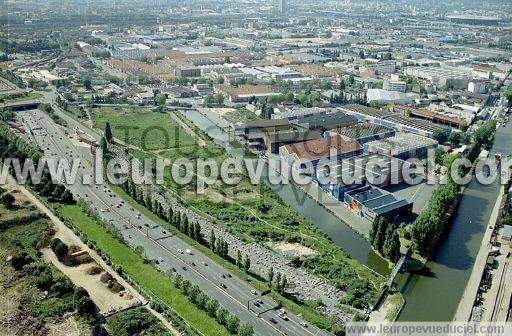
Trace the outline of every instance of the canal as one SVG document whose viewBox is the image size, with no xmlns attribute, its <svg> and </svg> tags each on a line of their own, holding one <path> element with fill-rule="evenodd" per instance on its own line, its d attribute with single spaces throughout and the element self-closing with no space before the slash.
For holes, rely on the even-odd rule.
<svg viewBox="0 0 512 336">
<path fill-rule="evenodd" d="M 490 185 L 483 185 L 474 180 L 466 188 L 448 234 L 446 238 L 439 247 L 435 256 L 431 261 L 427 263 L 428 273 L 420 275 L 403 274 L 397 279 L 400 288 L 406 299 L 406 304 L 399 318 L 400 321 L 451 321 L 454 315 L 467 283 L 485 231 L 499 192 L 500 187 L 499 180 Z M 495 152 L 501 152 L 505 156 L 512 153 L 512 124 L 509 123 L 506 127 L 500 127 L 497 131 L 494 145 L 489 157 L 493 158 Z"/>
<path fill-rule="evenodd" d="M 373 251 L 368 241 L 357 233 L 346 224 L 312 199 L 301 190 L 291 184 L 283 185 L 273 185 L 268 182 L 267 168 L 262 177 L 263 181 L 279 195 L 283 201 L 310 221 L 321 230 L 331 237 L 334 243 L 340 247 L 352 258 L 367 266 L 380 274 L 387 275 L 390 271 L 387 262 Z M 214 141 L 226 149 L 229 153 L 235 157 L 241 157 L 245 151 L 240 148 L 235 148 L 229 144 L 229 139 L 227 134 L 222 130 L 216 126 L 207 118 L 197 111 L 190 110 L 181 112 L 198 127 L 214 139 Z"/>
</svg>

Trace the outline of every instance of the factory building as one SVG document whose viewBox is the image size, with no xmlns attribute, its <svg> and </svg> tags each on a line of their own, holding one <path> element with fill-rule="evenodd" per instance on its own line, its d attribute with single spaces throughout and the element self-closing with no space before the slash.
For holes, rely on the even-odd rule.
<svg viewBox="0 0 512 336">
<path fill-rule="evenodd" d="M 348 191 L 344 195 L 344 201 L 351 210 L 356 213 L 372 222 L 379 216 L 392 220 L 406 217 L 412 214 L 413 204 L 405 199 L 396 197 L 396 196 L 379 188 L 372 186 L 366 186 L 364 187 Z"/>
<path fill-rule="evenodd" d="M 458 128 L 465 123 L 465 121 L 453 115 L 448 114 L 444 113 L 440 113 L 424 109 L 419 109 L 413 108 L 409 106 L 403 105 L 396 105 L 391 108 L 393 111 L 397 111 L 401 112 L 405 115 L 411 116 L 429 121 L 440 124 L 447 125 Z"/>
<path fill-rule="evenodd" d="M 272 132 L 262 132 L 249 134 L 246 139 L 249 146 L 258 150 L 263 151 L 269 150 L 275 154 L 279 153 L 279 148 L 282 146 L 312 140 L 320 139 L 322 136 L 318 131 L 302 129 L 290 129 L 292 130 L 287 130 Z"/>
<path fill-rule="evenodd" d="M 342 111 L 338 111 L 333 113 L 319 114 L 313 114 L 296 117 L 298 118 L 293 121 L 298 124 L 299 124 L 303 127 L 312 130 L 318 130 L 322 133 L 332 128 L 353 125 L 358 122 L 357 118 Z"/>
<path fill-rule="evenodd" d="M 397 132 L 393 129 L 385 126 L 366 122 L 362 122 L 353 125 L 334 128 L 330 130 L 325 132 L 324 136 L 331 136 L 329 135 L 339 134 L 355 140 L 362 145 L 368 142 L 386 138 L 394 136 Z"/>
<path fill-rule="evenodd" d="M 335 135 L 329 137 L 297 143 L 279 147 L 279 154 L 281 159 L 294 168 L 306 173 L 311 174 L 315 172 L 307 169 L 313 167 L 315 167 L 320 159 L 332 157 L 332 159 L 337 161 L 342 159 L 361 155 L 363 152 L 363 147 L 356 141 L 339 135 Z"/>
<path fill-rule="evenodd" d="M 324 165 L 316 167 L 315 180 L 319 187 L 336 199 L 343 200 L 346 192 L 363 186 L 368 184 L 380 187 L 386 186 L 392 183 L 397 184 L 403 181 L 402 172 L 403 161 L 398 159 L 378 154 L 365 154 L 357 157 L 344 159 L 333 165 Z"/>
<path fill-rule="evenodd" d="M 404 131 L 427 137 L 433 137 L 434 132 L 444 132 L 447 136 L 451 131 L 451 127 L 430 122 L 426 120 L 412 118 L 407 116 L 403 116 L 401 112 L 397 111 L 388 111 L 381 110 L 361 105 L 351 104 L 342 107 L 340 110 L 352 115 L 361 121 L 368 121 L 372 123 L 389 127 L 394 129 L 397 131 Z"/>
<path fill-rule="evenodd" d="M 406 160 L 410 158 L 416 158 L 421 159 L 426 157 L 428 149 L 432 148 L 436 148 L 438 144 L 437 141 L 424 137 L 409 133 L 399 133 L 393 137 L 374 141 L 364 144 L 364 148 L 366 152 L 390 156 L 403 160 Z"/>
</svg>

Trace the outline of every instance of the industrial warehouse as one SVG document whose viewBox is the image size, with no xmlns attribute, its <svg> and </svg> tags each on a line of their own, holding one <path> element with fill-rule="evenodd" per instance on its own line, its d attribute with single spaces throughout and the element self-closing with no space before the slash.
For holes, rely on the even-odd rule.
<svg viewBox="0 0 512 336">
<path fill-rule="evenodd" d="M 426 159 L 429 149 L 435 149 L 439 143 L 433 139 L 436 132 L 449 135 L 453 127 L 459 126 L 463 121 L 453 116 L 432 113 L 428 114 L 420 110 L 412 110 L 396 104 L 386 109 L 378 109 L 362 105 L 350 104 L 337 109 L 311 109 L 307 111 L 301 110 L 295 115 L 289 112 L 286 118 L 252 121 L 235 126 L 235 134 L 252 149 L 272 155 L 278 155 L 281 160 L 301 174 L 310 176 L 317 187 L 334 199 L 341 202 L 352 212 L 369 221 L 373 221 L 376 216 L 382 216 L 398 222 L 411 215 L 413 204 L 405 198 L 384 190 L 391 186 L 403 183 L 402 169 L 405 161 L 412 158 L 422 160 Z"/>
</svg>

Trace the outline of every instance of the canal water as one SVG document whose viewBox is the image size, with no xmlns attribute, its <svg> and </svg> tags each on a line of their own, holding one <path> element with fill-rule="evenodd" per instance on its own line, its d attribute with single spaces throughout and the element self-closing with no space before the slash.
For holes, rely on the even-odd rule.
<svg viewBox="0 0 512 336">
<path fill-rule="evenodd" d="M 440 245 L 434 258 L 427 264 L 428 272 L 420 274 L 401 274 L 397 279 L 399 289 L 405 295 L 406 303 L 398 320 L 403 321 L 445 321 L 452 320 L 470 275 L 477 254 L 500 188 L 499 180 L 490 185 L 483 185 L 473 180 L 466 189 L 446 238 Z M 368 242 L 340 220 L 292 185 L 271 186 L 285 202 L 313 223 L 332 238 L 334 242 L 353 258 L 366 265 L 381 274 L 388 274 L 389 270 L 386 262 L 373 252 Z M 236 150 L 229 145 L 227 134 L 217 127 L 208 119 L 196 111 L 187 111 L 183 113 L 200 128 L 207 133 L 234 155 L 241 154 L 240 149 Z M 491 159 L 497 151 L 505 155 L 512 154 L 512 124 L 510 123 L 505 127 L 501 127 L 497 130 L 494 145 L 490 155 Z"/>
<path fill-rule="evenodd" d="M 437 253 L 433 259 L 427 263 L 428 273 L 420 275 L 402 274 L 397 280 L 406 300 L 406 304 L 399 318 L 400 321 L 451 321 L 453 318 L 471 273 L 475 259 L 477 254 L 492 211 L 495 205 L 500 188 L 499 180 L 490 185 L 483 185 L 474 180 L 468 186 L 462 198 L 448 234 L 446 238 L 439 247 Z M 506 127 L 500 127 L 497 131 L 494 145 L 489 157 L 493 158 L 495 152 L 501 152 L 505 156 L 512 153 L 512 124 L 509 123 Z"/>
<path fill-rule="evenodd" d="M 268 182 L 267 168 L 262 177 L 263 181 L 279 195 L 285 203 L 309 220 L 322 231 L 332 238 L 333 242 L 343 249 L 349 256 L 372 269 L 378 273 L 385 275 L 389 274 L 389 270 L 388 263 L 373 251 L 368 241 L 357 233 L 337 217 L 332 214 L 308 196 L 301 190 L 291 184 L 283 185 L 273 185 Z M 228 135 L 199 112 L 190 110 L 181 112 L 190 120 L 193 121 L 195 125 L 212 137 L 217 143 L 225 148 L 232 155 L 236 157 L 243 155 L 244 150 L 230 145 Z"/>
</svg>

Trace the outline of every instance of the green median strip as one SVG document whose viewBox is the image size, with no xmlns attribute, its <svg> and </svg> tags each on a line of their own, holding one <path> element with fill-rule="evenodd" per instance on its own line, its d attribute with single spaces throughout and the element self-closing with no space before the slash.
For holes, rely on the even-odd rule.
<svg viewBox="0 0 512 336">
<path fill-rule="evenodd" d="M 129 247 L 123 244 L 119 241 L 102 226 L 84 212 L 79 205 L 67 205 L 59 208 L 59 212 L 62 217 L 68 219 L 81 231 L 88 236 L 89 240 L 94 240 L 99 248 L 110 255 L 112 263 L 117 266 L 121 266 L 125 273 L 143 288 L 155 294 L 162 301 L 171 307 L 188 322 L 202 333 L 206 335 L 230 335 L 229 332 L 206 313 L 198 308 L 190 302 L 187 296 L 183 295 L 180 290 L 176 289 L 170 279 L 163 273 L 157 270 L 153 265 L 145 263 L 142 257 Z"/>
</svg>

